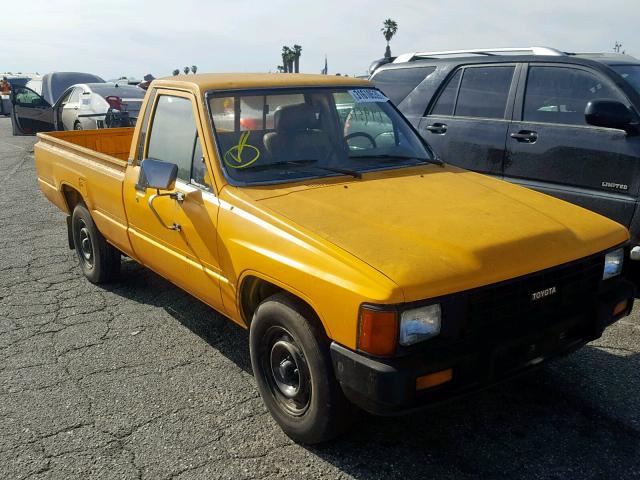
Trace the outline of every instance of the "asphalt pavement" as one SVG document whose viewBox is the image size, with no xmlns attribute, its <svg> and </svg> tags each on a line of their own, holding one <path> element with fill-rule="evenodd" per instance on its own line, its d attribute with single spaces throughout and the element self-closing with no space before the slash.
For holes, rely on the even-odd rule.
<svg viewBox="0 0 640 480">
<path fill-rule="evenodd" d="M 640 322 L 638 309 L 609 329 L 601 339 L 533 373 L 468 398 L 438 408 L 404 417 L 384 418 L 362 415 L 350 433 L 326 446 L 310 448 L 297 445 L 281 432 L 260 401 L 250 367 L 247 333 L 173 285 L 129 260 L 124 263 L 121 282 L 105 287 L 94 286 L 82 277 L 74 251 L 68 250 L 64 215 L 46 201 L 37 188 L 33 157 L 34 137 L 11 137 L 10 120 L 1 117 L 0 130 L 0 479 L 86 479 L 343 478 L 364 479 L 463 478 L 599 479 L 640 478 Z"/>
</svg>

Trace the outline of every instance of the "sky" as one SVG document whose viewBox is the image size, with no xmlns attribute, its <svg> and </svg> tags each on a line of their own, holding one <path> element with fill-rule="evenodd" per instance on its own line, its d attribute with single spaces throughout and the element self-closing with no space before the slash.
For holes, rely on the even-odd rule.
<svg viewBox="0 0 640 480">
<path fill-rule="evenodd" d="M 123 76 L 141 77 L 148 72 L 158 77 L 170 75 L 173 69 L 196 64 L 200 72 L 259 72 L 276 71 L 283 45 L 300 44 L 303 49 L 300 64 L 302 73 L 320 73 L 327 55 L 329 73 L 364 74 L 370 62 L 383 56 L 386 44 L 380 30 L 385 19 L 390 17 L 398 23 L 398 32 L 391 42 L 392 53 L 509 46 L 550 46 L 566 51 L 612 51 L 615 42 L 620 41 L 628 54 L 640 57 L 640 2 L 636 0 L 538 0 L 522 3 L 487 0 L 389 0 L 385 1 L 341 0 L 302 1 L 266 0 L 205 1 L 187 0 L 124 1 L 120 0 L 31 0 L 3 10 L 1 24 L 0 71 L 24 72 L 81 71 L 97 74 L 107 79 Z"/>
</svg>

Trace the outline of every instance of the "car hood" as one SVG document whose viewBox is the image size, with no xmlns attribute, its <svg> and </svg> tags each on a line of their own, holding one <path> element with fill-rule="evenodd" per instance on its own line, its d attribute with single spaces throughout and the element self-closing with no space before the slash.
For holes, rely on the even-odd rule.
<svg viewBox="0 0 640 480">
<path fill-rule="evenodd" d="M 362 180 L 337 181 L 318 184 L 244 189 L 256 203 L 292 221 L 362 260 L 394 281 L 403 291 L 406 301 L 432 297 L 482 286 L 545 269 L 597 253 L 628 241 L 628 232 L 624 227 L 606 218 L 577 206 L 506 182 L 452 167 L 425 166 L 423 167 L 365 174 Z"/>
</svg>

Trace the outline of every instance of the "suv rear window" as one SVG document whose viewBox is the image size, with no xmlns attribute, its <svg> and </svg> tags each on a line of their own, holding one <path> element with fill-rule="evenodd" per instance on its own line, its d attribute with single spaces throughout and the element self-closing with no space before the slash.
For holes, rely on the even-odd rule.
<svg viewBox="0 0 640 480">
<path fill-rule="evenodd" d="M 504 118 L 509 91 L 515 67 L 511 66 L 492 66 L 490 67 L 481 67 L 465 68 L 458 96 L 455 112 L 455 116 L 461 116 L 500 119 Z"/>
<path fill-rule="evenodd" d="M 435 71 L 435 66 L 429 66 L 427 67 L 403 68 L 384 70 L 373 76 L 372 81 L 393 103 L 398 104 L 419 84 L 429 75 Z"/>
<path fill-rule="evenodd" d="M 453 115 L 456 97 L 460 80 L 462 70 L 458 70 L 449 81 L 447 85 L 438 98 L 431 112 L 431 115 L 444 115 L 448 116 Z"/>
</svg>

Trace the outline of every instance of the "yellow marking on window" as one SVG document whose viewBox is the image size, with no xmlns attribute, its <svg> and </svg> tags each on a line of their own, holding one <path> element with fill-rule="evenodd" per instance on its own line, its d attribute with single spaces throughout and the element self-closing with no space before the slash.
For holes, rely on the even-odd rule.
<svg viewBox="0 0 640 480">
<path fill-rule="evenodd" d="M 260 157 L 260 152 L 258 148 L 247 143 L 250 133 L 248 130 L 240 135 L 239 144 L 232 147 L 224 154 L 224 162 L 228 167 L 238 169 L 244 168 L 256 162 Z M 253 150 L 253 156 L 247 161 L 243 155 L 243 153 L 249 150 Z"/>
</svg>

